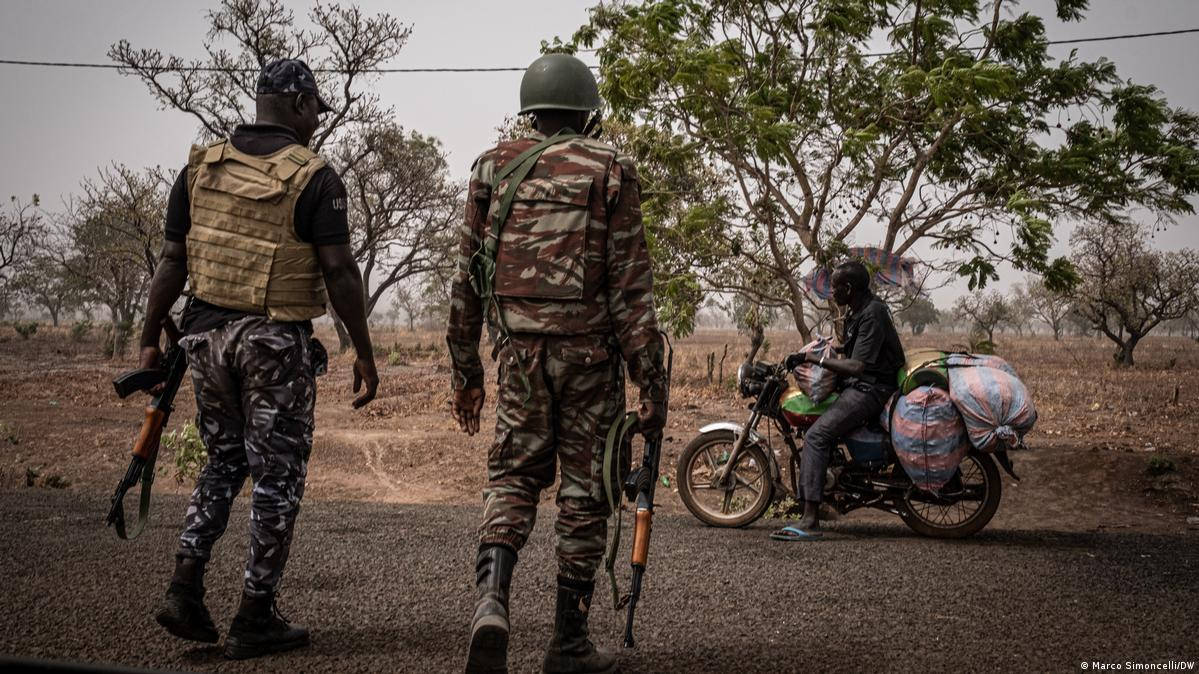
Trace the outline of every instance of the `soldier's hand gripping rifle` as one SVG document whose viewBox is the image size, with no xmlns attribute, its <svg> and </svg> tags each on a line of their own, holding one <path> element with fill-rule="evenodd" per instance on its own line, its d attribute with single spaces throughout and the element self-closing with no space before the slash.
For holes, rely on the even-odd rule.
<svg viewBox="0 0 1199 674">
<path fill-rule="evenodd" d="M 659 467 L 665 423 L 662 428 L 655 436 L 646 439 L 642 464 L 630 474 L 625 484 L 626 498 L 636 502 L 631 560 L 632 574 L 630 592 L 627 598 L 627 612 L 623 647 L 630 648 L 634 647 L 633 628 L 635 610 L 640 597 L 644 575 L 647 564 L 654 505 L 655 490 L 659 477 Z M 673 348 L 666 334 L 662 333 L 667 349 L 666 393 L 663 412 L 664 418 L 668 414 L 673 357 Z"/>
<path fill-rule="evenodd" d="M 151 490 L 154 477 L 154 470 L 162 433 L 173 408 L 173 402 L 187 367 L 185 352 L 179 345 L 180 333 L 169 316 L 162 321 L 169 344 L 159 369 L 140 369 L 124 373 L 112 381 L 118 397 L 124 399 L 136 391 L 148 391 L 162 384 L 161 392 L 154 396 L 146 409 L 143 424 L 133 448 L 131 461 L 112 498 L 112 505 L 106 519 L 107 526 L 113 526 L 120 539 L 131 540 L 141 534 L 148 520 Z M 126 492 L 141 480 L 138 521 L 131 531 L 127 531 L 125 523 L 124 500 Z"/>
</svg>

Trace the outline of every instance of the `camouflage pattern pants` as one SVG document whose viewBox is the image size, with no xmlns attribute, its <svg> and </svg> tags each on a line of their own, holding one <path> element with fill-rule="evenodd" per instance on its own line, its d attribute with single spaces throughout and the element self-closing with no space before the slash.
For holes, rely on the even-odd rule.
<svg viewBox="0 0 1199 674">
<path fill-rule="evenodd" d="M 248 316 L 209 331 L 187 336 L 182 341 L 191 369 L 197 409 L 196 423 L 209 457 L 199 477 L 186 512 L 185 524 L 177 556 L 209 559 L 213 545 L 226 530 L 232 502 L 248 475 L 253 478 L 249 556 L 245 573 L 244 594 L 259 597 L 273 593 L 283 573 L 303 492 L 314 425 L 315 377 L 325 369 L 325 351 L 302 324 L 274 322 L 259 316 Z"/>
<path fill-rule="evenodd" d="M 484 511 L 480 534 L 480 544 L 506 544 L 520 551 L 533 528 L 541 492 L 554 483 L 557 462 L 561 464 L 561 481 L 556 500 L 559 510 L 556 524 L 559 571 L 562 576 L 586 581 L 592 579 L 604 553 L 608 507 L 604 497 L 603 476 L 604 443 L 609 427 L 624 410 L 625 402 L 622 365 L 603 336 L 577 336 L 513 335 L 512 344 L 500 353 L 496 436 L 488 456 L 488 482 L 484 490 Z M 521 364 L 533 392 L 526 403 L 526 388 L 517 373 Z"/>
</svg>

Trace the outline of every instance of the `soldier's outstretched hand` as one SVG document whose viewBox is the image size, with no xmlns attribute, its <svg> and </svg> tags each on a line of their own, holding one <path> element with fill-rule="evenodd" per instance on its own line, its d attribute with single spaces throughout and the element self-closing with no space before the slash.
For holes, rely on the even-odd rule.
<svg viewBox="0 0 1199 674">
<path fill-rule="evenodd" d="M 360 358 L 355 359 L 353 370 L 354 374 L 353 381 L 353 392 L 358 393 L 365 384 L 365 389 L 355 399 L 351 405 L 356 409 L 363 407 L 375 398 L 379 383 L 379 379 L 373 358 Z"/>
<path fill-rule="evenodd" d="M 459 425 L 461 430 L 472 436 L 479 430 L 481 412 L 484 400 L 484 390 L 480 388 L 456 389 L 451 403 L 451 411 L 452 415 Z"/>
</svg>

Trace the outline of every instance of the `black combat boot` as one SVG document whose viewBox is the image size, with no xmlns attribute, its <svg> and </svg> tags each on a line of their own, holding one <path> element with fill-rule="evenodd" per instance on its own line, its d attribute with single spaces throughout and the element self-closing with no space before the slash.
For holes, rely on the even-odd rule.
<svg viewBox="0 0 1199 674">
<path fill-rule="evenodd" d="M 476 564 L 477 598 L 471 629 L 471 635 L 466 670 L 467 674 L 501 674 L 507 672 L 507 652 L 509 633 L 508 606 L 511 577 L 517 558 L 516 552 L 510 547 L 502 545 L 486 545 L 479 548 Z"/>
<path fill-rule="evenodd" d="M 555 632 L 546 652 L 543 669 L 546 674 L 594 674 L 615 672 L 617 661 L 614 655 L 593 645 L 588 636 L 587 618 L 595 582 L 575 580 L 559 576 L 556 609 Z"/>
<path fill-rule="evenodd" d="M 175 573 L 169 586 L 164 603 L 156 615 L 156 621 L 171 634 L 179 638 L 206 643 L 217 643 L 219 635 L 203 599 L 205 592 L 203 584 L 204 559 L 180 557 L 177 561 Z"/>
<path fill-rule="evenodd" d="M 309 645 L 309 631 L 303 627 L 290 625 L 277 609 L 273 595 L 262 597 L 251 597 L 243 595 L 238 612 L 233 621 L 226 639 L 224 656 L 231 659 L 246 659 L 303 647 Z"/>
</svg>

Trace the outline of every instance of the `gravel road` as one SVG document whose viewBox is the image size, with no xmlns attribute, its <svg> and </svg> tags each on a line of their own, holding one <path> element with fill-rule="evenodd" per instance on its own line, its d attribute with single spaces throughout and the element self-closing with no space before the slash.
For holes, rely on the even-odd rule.
<svg viewBox="0 0 1199 674">
<path fill-rule="evenodd" d="M 879 525 L 843 519 L 823 542 L 783 544 L 766 539 L 773 521 L 734 531 L 705 528 L 686 515 L 663 515 L 656 520 L 648 578 L 637 620 L 638 647 L 622 654 L 622 672 L 875 671 L 1077 671 L 1081 662 L 1175 662 L 1199 659 L 1199 536 L 996 529 L 959 543 L 919 539 L 897 522 Z M 223 661 L 217 649 L 175 640 L 157 627 L 151 616 L 166 586 L 184 501 L 178 497 L 156 498 L 156 517 L 144 536 L 131 544 L 118 540 L 101 526 L 107 498 L 99 493 L 30 489 L 0 491 L 1 580 L 0 656 L 109 664 L 168 671 L 461 672 L 472 598 L 472 570 L 477 507 L 314 501 L 305 505 L 280 602 L 284 615 L 313 629 L 312 647 L 273 658 L 238 663 Z M 553 622 L 552 510 L 543 509 L 540 526 L 520 559 L 513 588 L 512 672 L 536 672 Z M 209 607 L 223 631 L 235 610 L 246 538 L 246 506 L 243 498 L 209 572 Z M 592 613 L 593 634 L 601 644 L 617 647 L 624 616 L 614 614 L 601 579 Z M 617 563 L 627 586 L 626 551 Z"/>
</svg>

